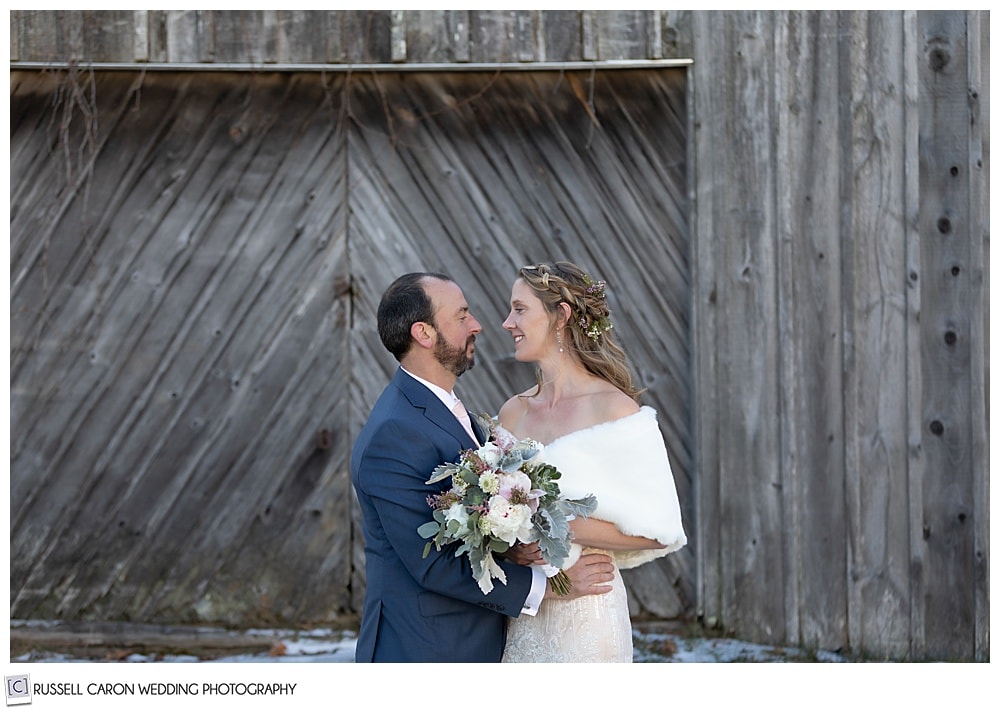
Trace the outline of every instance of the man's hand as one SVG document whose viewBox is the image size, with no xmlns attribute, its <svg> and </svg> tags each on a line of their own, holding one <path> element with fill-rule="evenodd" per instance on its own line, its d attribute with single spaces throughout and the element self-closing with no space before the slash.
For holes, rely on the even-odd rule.
<svg viewBox="0 0 1000 710">
<path fill-rule="evenodd" d="M 576 563 L 565 571 L 570 579 L 571 586 L 567 595 L 559 595 L 550 587 L 546 591 L 544 599 L 569 600 L 589 595 L 609 593 L 612 588 L 610 584 L 614 577 L 614 568 L 610 556 L 600 553 L 583 554 Z"/>
<path fill-rule="evenodd" d="M 500 555 L 516 564 L 528 566 L 534 564 L 545 564 L 545 561 L 540 550 L 537 542 L 528 544 L 524 543 L 517 543 Z"/>
</svg>

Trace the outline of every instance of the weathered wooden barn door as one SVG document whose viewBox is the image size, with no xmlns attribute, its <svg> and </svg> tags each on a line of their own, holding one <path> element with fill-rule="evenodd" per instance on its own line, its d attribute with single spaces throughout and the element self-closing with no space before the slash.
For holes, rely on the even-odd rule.
<svg viewBox="0 0 1000 710">
<path fill-rule="evenodd" d="M 11 618 L 73 618 L 262 623 L 328 619 L 344 609 L 350 571 L 349 483 L 344 476 L 347 452 L 347 330 L 349 297 L 345 232 L 345 140 L 327 93 L 315 76 L 188 73 L 14 73 L 11 82 Z"/>
<path fill-rule="evenodd" d="M 507 397 L 533 383 L 533 369 L 513 361 L 511 340 L 500 325 L 507 313 L 511 285 L 519 265 L 545 260 L 569 258 L 608 282 L 616 332 L 634 360 L 640 380 L 649 388 L 646 401 L 657 409 L 669 447 L 690 537 L 694 531 L 694 494 L 690 428 L 688 227 L 687 222 L 685 72 L 677 69 L 652 71 L 356 74 L 351 77 L 350 186 L 349 248 L 355 289 L 353 403 L 358 427 L 395 365 L 374 333 L 375 310 L 380 293 L 396 275 L 408 270 L 441 270 L 455 277 L 485 329 L 477 341 L 477 365 L 458 382 L 464 401 L 493 414 Z M 628 572 L 632 613 L 671 617 L 694 609 L 694 544 L 662 561 Z"/>
<path fill-rule="evenodd" d="M 517 266 L 538 260 L 568 258 L 608 280 L 616 332 L 628 348 L 667 439 L 692 545 L 667 559 L 629 573 L 634 613 L 672 617 L 694 608 L 694 495 L 691 445 L 685 73 L 679 70 L 597 72 L 260 74 L 15 72 L 11 73 L 11 618 L 70 618 L 245 623 L 326 623 L 357 612 L 364 586 L 362 548 L 347 472 L 350 444 L 395 364 L 377 340 L 373 314 L 382 289 L 398 274 L 411 269 L 445 270 L 461 283 L 486 330 L 479 340 L 478 365 L 459 382 L 463 399 L 487 413 L 532 381 L 532 370 L 513 361 L 511 343 L 499 326 Z"/>
</svg>

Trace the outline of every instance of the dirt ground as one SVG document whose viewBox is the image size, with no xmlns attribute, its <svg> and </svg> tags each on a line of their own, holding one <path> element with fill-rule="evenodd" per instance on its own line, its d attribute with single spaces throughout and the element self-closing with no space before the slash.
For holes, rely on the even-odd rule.
<svg viewBox="0 0 1000 710">
<path fill-rule="evenodd" d="M 11 661 L 18 662 L 319 662 L 353 663 L 356 634 L 353 628 L 330 628 L 306 630 L 269 629 L 231 630 L 209 627 L 185 627 L 113 623 L 11 621 Z M 763 645 L 703 633 L 695 626 L 674 622 L 636 622 L 634 626 L 634 660 L 641 663 L 714 662 L 763 662 L 767 663 L 814 662 L 843 662 L 851 660 L 834 651 L 819 651 Z"/>
</svg>

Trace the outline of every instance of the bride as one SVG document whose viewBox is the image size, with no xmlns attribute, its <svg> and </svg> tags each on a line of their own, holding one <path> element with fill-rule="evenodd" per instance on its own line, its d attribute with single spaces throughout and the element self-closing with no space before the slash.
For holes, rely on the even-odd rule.
<svg viewBox="0 0 1000 710">
<path fill-rule="evenodd" d="M 544 458 L 561 472 L 560 491 L 569 498 L 595 494 L 599 506 L 591 517 L 570 522 L 575 540 L 567 568 L 581 552 L 607 551 L 616 565 L 611 592 L 572 600 L 548 599 L 535 617 L 523 615 L 510 620 L 503 662 L 631 662 L 633 655 L 631 626 L 626 591 L 619 570 L 634 567 L 682 548 L 686 543 L 675 486 L 654 409 L 637 404 L 638 395 L 623 351 L 614 341 L 604 282 L 591 280 L 577 265 L 563 261 L 522 267 L 512 287 L 511 310 L 503 326 L 514 338 L 516 360 L 537 363 L 537 385 L 509 399 L 499 411 L 499 424 L 517 438 L 531 438 L 544 444 Z M 535 545 L 520 551 L 522 561 L 543 562 Z"/>
</svg>

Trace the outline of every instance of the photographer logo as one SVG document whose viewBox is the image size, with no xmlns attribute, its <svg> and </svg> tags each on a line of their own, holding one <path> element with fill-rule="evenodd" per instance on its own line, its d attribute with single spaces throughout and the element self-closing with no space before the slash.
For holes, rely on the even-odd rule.
<svg viewBox="0 0 1000 710">
<path fill-rule="evenodd" d="M 17 705 L 31 704 L 31 689 L 29 679 L 29 675 L 21 675 L 5 676 L 6 703 L 8 706 Z"/>
</svg>

